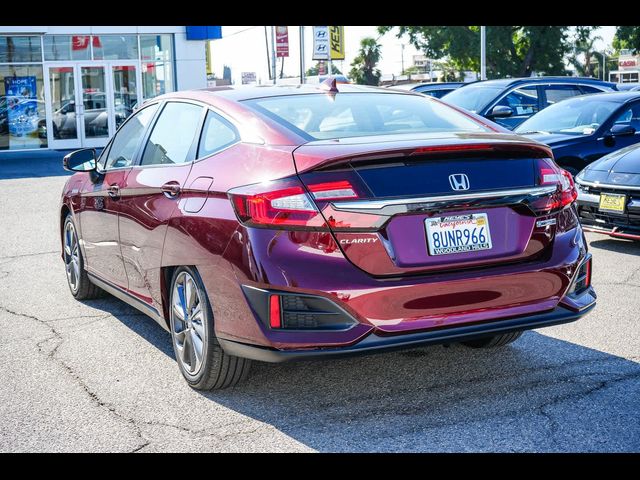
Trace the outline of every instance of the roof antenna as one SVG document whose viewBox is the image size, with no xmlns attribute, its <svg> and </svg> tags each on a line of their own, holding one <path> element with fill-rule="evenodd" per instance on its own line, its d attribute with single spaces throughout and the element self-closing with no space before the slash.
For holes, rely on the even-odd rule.
<svg viewBox="0 0 640 480">
<path fill-rule="evenodd" d="M 330 93 L 338 93 L 338 90 L 336 84 L 336 78 L 335 76 L 331 76 L 327 78 L 319 85 L 320 90 L 326 91 Z"/>
</svg>

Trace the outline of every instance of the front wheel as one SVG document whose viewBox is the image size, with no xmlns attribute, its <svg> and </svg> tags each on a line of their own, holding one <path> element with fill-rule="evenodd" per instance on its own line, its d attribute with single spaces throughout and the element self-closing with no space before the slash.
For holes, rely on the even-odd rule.
<svg viewBox="0 0 640 480">
<path fill-rule="evenodd" d="M 200 390 L 210 390 L 226 388 L 235 385 L 247 376 L 250 366 L 250 360 L 229 355 L 221 347 L 214 334 L 213 313 L 202 281 L 197 271 L 190 267 L 180 267 L 175 270 L 171 283 L 170 310 L 170 324 L 174 350 L 177 362 L 182 374 L 191 387 Z"/>
<path fill-rule="evenodd" d="M 513 342 L 521 336 L 523 332 L 520 331 L 487 337 L 484 337 L 472 340 L 461 342 L 464 345 L 473 348 L 495 348 L 503 346 Z"/>
<path fill-rule="evenodd" d="M 103 291 L 91 282 L 84 267 L 84 261 L 79 244 L 79 240 L 76 228 L 71 213 L 66 216 L 63 229 L 64 260 L 67 279 L 70 290 L 75 299 L 80 300 L 94 299 L 102 296 Z"/>
</svg>

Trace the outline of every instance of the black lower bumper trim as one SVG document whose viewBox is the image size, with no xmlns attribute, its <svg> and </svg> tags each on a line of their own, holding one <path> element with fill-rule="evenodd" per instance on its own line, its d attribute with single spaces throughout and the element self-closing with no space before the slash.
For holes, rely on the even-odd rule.
<svg viewBox="0 0 640 480">
<path fill-rule="evenodd" d="M 400 334 L 385 336 L 370 334 L 356 344 L 344 347 L 331 347 L 314 349 L 280 350 L 254 345 L 246 344 L 223 338 L 217 338 L 225 352 L 231 355 L 267 362 L 275 363 L 294 360 L 317 359 L 332 357 L 346 357 L 415 347 L 434 344 L 453 343 L 469 340 L 480 337 L 551 326 L 575 321 L 590 312 L 595 306 L 595 302 L 582 310 L 578 312 L 559 306 L 548 312 L 522 317 L 492 321 L 409 334 Z"/>
</svg>

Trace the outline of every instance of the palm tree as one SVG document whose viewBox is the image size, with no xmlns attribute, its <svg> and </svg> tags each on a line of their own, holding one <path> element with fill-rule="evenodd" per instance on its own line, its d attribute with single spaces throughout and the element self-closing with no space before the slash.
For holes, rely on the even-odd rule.
<svg viewBox="0 0 640 480">
<path fill-rule="evenodd" d="M 381 45 L 377 43 L 377 39 L 366 37 L 361 40 L 359 54 L 356 56 L 351 65 L 350 77 L 356 84 L 373 85 L 378 85 L 381 74 L 380 70 L 375 68 L 381 57 Z"/>
<path fill-rule="evenodd" d="M 573 50 L 568 59 L 569 63 L 574 67 L 580 76 L 593 77 L 594 75 L 594 67 L 591 62 L 595 52 L 594 46 L 595 42 L 603 38 L 599 36 L 592 37 L 576 38 Z M 584 56 L 584 60 L 582 63 L 579 58 L 582 54 Z"/>
</svg>

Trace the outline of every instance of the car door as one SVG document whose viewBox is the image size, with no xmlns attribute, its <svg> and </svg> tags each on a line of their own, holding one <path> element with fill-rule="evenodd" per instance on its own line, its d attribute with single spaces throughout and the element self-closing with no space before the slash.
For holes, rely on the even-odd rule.
<svg viewBox="0 0 640 480">
<path fill-rule="evenodd" d="M 198 136 L 204 117 L 205 108 L 198 104 L 181 101 L 167 101 L 163 106 L 144 142 L 139 158 L 124 182 L 120 207 L 119 227 L 122 251 L 130 293 L 157 310 L 160 310 L 160 271 L 163 245 L 168 222 L 176 206 L 195 157 Z"/>
<path fill-rule="evenodd" d="M 605 130 L 601 140 L 605 150 L 601 156 L 617 150 L 640 142 L 640 101 L 635 102 L 627 105 L 618 112 L 614 114 L 609 122 L 604 125 Z M 615 126 L 629 126 L 636 130 L 633 134 L 623 135 L 619 135 L 611 134 L 611 129 Z M 594 157 L 591 161 L 597 160 Z"/>
<path fill-rule="evenodd" d="M 157 110 L 157 105 L 150 105 L 137 112 L 121 127 L 102 153 L 98 163 L 98 172 L 87 185 L 81 196 L 80 211 L 79 215 L 83 241 L 86 265 L 89 272 L 122 289 L 126 289 L 128 284 L 121 251 L 118 224 L 120 210 L 121 190 L 130 171 L 143 137 Z"/>
<path fill-rule="evenodd" d="M 523 85 L 512 90 L 501 98 L 490 110 L 498 106 L 504 106 L 512 108 L 513 114 L 507 117 L 499 118 L 491 118 L 491 120 L 511 130 L 515 129 L 518 125 L 536 113 L 540 110 L 540 98 L 538 85 Z"/>
</svg>

